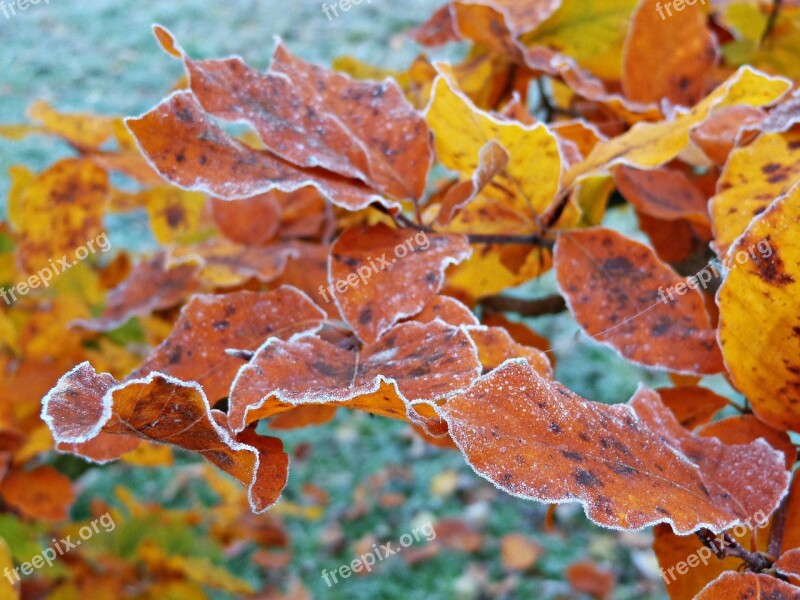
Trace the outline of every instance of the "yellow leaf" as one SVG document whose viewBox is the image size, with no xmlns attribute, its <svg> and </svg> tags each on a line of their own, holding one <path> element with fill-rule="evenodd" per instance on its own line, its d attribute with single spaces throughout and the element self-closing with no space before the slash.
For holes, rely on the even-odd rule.
<svg viewBox="0 0 800 600">
<path fill-rule="evenodd" d="M 14 586 L 6 576 L 0 577 L 0 600 L 18 600 L 20 597 L 19 588 Z M 9 549 L 4 539 L 0 536 L 0 571 L 6 572 L 14 570 L 14 563 Z"/>
<path fill-rule="evenodd" d="M 563 2 L 557 11 L 534 31 L 522 37 L 522 41 L 527 45 L 539 45 L 546 46 L 576 59 L 579 64 L 600 78 L 619 81 L 621 74 L 623 41 L 626 35 L 632 12 L 637 4 L 637 0 L 579 0 L 581 1 Z"/>
<path fill-rule="evenodd" d="M 161 186 L 146 192 L 146 205 L 155 238 L 162 244 L 168 244 L 187 241 L 193 236 L 198 234 L 201 227 L 206 205 L 206 196 L 202 193 L 185 191 L 171 186 Z"/>
<path fill-rule="evenodd" d="M 47 269 L 59 271 L 79 261 L 78 251 L 89 253 L 86 245 L 96 239 L 103 231 L 103 219 L 108 188 L 108 174 L 86 159 L 64 159 L 54 164 L 34 180 L 30 180 L 15 202 L 12 222 L 19 232 L 18 256 L 21 266 L 29 273 L 34 273 Z M 56 264 L 63 256 L 67 265 Z M 23 180 L 29 179 L 26 174 L 21 174 Z"/>
<path fill-rule="evenodd" d="M 742 67 L 708 96 L 687 112 L 679 113 L 673 119 L 656 123 L 639 122 L 625 133 L 608 141 L 601 142 L 596 145 L 586 160 L 572 168 L 566 176 L 564 186 L 587 174 L 620 163 L 643 168 L 651 168 L 659 166 L 675 158 L 688 145 L 690 128 L 706 119 L 713 109 L 736 105 L 761 106 L 775 102 L 791 88 L 791 82 L 781 77 L 772 77 L 749 67 Z"/>
<path fill-rule="evenodd" d="M 556 136 L 543 124 L 527 126 L 514 122 L 502 121 L 479 109 L 457 88 L 450 75 L 445 72 L 434 83 L 433 97 L 427 110 L 426 117 L 434 133 L 436 149 L 439 159 L 444 166 L 460 173 L 463 179 L 469 179 L 478 168 L 481 149 L 492 141 L 498 142 L 509 154 L 508 166 L 484 189 L 484 195 L 530 217 L 533 231 L 533 219 L 549 206 L 557 192 L 561 167 L 561 158 Z"/>
<path fill-rule="evenodd" d="M 773 200 L 792 186 L 800 176 L 800 130 L 795 129 L 785 133 L 770 133 L 762 135 L 749 145 L 735 149 L 730 155 L 717 185 L 719 193 L 711 199 L 710 206 L 715 232 L 715 245 L 719 252 L 725 252 L 745 230 L 753 219 L 771 204 Z"/>
<path fill-rule="evenodd" d="M 778 199 L 754 221 L 728 253 L 732 269 L 719 292 L 718 301 L 720 312 L 720 339 L 723 355 L 734 384 L 748 399 L 756 416 L 774 428 L 800 431 L 800 361 L 800 314 L 797 309 L 800 304 L 800 239 L 797 235 L 797 227 L 800 220 L 800 184 Z"/>
</svg>

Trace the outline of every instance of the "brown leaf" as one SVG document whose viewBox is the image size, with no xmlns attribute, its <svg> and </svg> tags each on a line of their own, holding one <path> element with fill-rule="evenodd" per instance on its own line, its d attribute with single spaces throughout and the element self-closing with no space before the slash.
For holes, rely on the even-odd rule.
<svg viewBox="0 0 800 600">
<path fill-rule="evenodd" d="M 481 373 L 474 344 L 463 330 L 435 321 L 428 324 L 409 322 L 394 326 L 376 343 L 359 349 L 352 339 L 344 338 L 337 342 L 313 335 L 299 336 L 289 341 L 272 338 L 261 347 L 249 364 L 241 369 L 231 389 L 229 421 L 234 431 L 240 431 L 249 423 L 260 418 L 266 418 L 302 405 L 321 404 L 344 406 L 398 419 L 417 417 L 416 411 L 409 411 L 412 401 L 440 398 L 466 387 Z"/>
<path fill-rule="evenodd" d="M 70 508 L 75 498 L 71 481 L 64 475 L 52 467 L 48 466 L 41 466 L 30 471 L 14 470 L 4 478 L 0 484 L 0 492 L 6 504 L 17 510 L 30 519 L 49 521 L 62 521 L 68 518 Z"/>
<path fill-rule="evenodd" d="M 569 565 L 565 572 L 566 578 L 574 590 L 585 594 L 589 594 L 596 598 L 601 599 L 609 597 L 614 588 L 614 573 L 607 569 L 601 567 L 590 561 L 580 561 Z"/>
<path fill-rule="evenodd" d="M 344 74 L 328 71 L 294 57 L 281 42 L 276 48 L 270 70 L 262 74 L 250 68 L 239 57 L 220 60 L 193 61 L 186 56 L 166 29 L 155 25 L 156 37 L 171 50 L 181 54 L 189 76 L 191 89 L 206 111 L 217 118 L 250 124 L 257 132 L 266 148 L 280 158 L 299 167 L 324 169 L 348 178 L 359 179 L 376 189 L 396 198 L 419 198 L 423 194 L 432 158 L 430 136 L 426 122 L 407 100 L 395 82 L 389 79 L 381 83 L 355 81 Z"/>
<path fill-rule="evenodd" d="M 441 289 L 444 281 L 444 272 L 448 265 L 457 264 L 468 258 L 471 252 L 465 237 L 461 235 L 429 234 L 411 229 L 392 229 L 380 223 L 376 226 L 352 228 L 344 232 L 332 247 L 329 263 L 330 285 L 327 291 L 335 300 L 344 318 L 364 342 L 373 343 L 389 328 L 403 318 L 412 316 L 421 311 Z"/>
<path fill-rule="evenodd" d="M 105 309 L 100 318 L 89 321 L 78 321 L 79 325 L 90 330 L 105 331 L 118 327 L 134 316 L 145 316 L 157 310 L 170 308 L 179 304 L 200 288 L 197 278 L 201 266 L 193 263 L 167 266 L 167 254 L 161 251 L 148 260 L 143 260 L 136 265 L 124 282 L 109 292 Z"/>
<path fill-rule="evenodd" d="M 150 373 L 146 378 L 119 383 L 107 374 L 97 374 L 88 363 L 83 363 L 65 375 L 43 400 L 42 417 L 59 443 L 90 444 L 102 433 L 131 436 L 168 444 L 198 453 L 247 486 L 250 505 L 255 512 L 262 512 L 277 502 L 288 475 L 288 456 L 282 451 L 282 443 L 277 438 L 261 437 L 248 430 L 235 437 L 225 424 L 225 414 L 211 408 L 200 386 L 157 373 Z"/>
<path fill-rule="evenodd" d="M 673 388 L 665 388 L 657 389 L 662 401 L 671 411 L 682 426 L 690 431 L 709 422 L 716 414 L 728 405 L 727 399 L 709 389 L 697 386 L 680 386 Z"/>
<path fill-rule="evenodd" d="M 734 598 L 745 598 L 755 600 L 800 600 L 800 588 L 794 586 L 769 575 L 750 573 L 740 573 L 726 572 L 706 587 L 696 596 L 696 600 L 730 600 Z"/>
<path fill-rule="evenodd" d="M 242 359 L 226 353 L 229 349 L 255 351 L 270 337 L 286 339 L 297 333 L 318 328 L 325 315 L 305 294 L 293 288 L 282 287 L 266 294 L 244 291 L 223 295 L 196 295 L 184 306 L 171 334 L 129 378 L 134 379 L 142 378 L 153 372 L 200 384 L 212 403 L 226 396 L 237 371 L 242 365 Z"/>
<path fill-rule="evenodd" d="M 669 523 L 677 533 L 687 533 L 706 526 L 718 531 L 743 521 L 760 509 L 772 513 L 789 485 L 781 454 L 760 441 L 746 446 L 726 446 L 715 440 L 694 437 L 679 425 L 655 392 L 642 388 L 628 405 L 609 406 L 585 401 L 560 385 L 544 379 L 522 360 L 510 361 L 476 381 L 467 392 L 455 395 L 437 409 L 449 425 L 450 433 L 475 471 L 509 494 L 546 503 L 573 501 L 581 503 L 589 519 L 603 526 L 624 529 L 638 529 L 661 522 Z"/>
<path fill-rule="evenodd" d="M 264 150 L 256 150 L 231 137 L 213 122 L 190 92 L 182 91 L 175 93 L 142 117 L 126 119 L 126 124 L 136 138 L 141 150 L 159 173 L 170 182 L 185 189 L 204 192 L 212 196 L 229 200 L 252 197 L 275 190 L 289 192 L 310 186 L 315 186 L 327 200 L 349 210 L 359 210 L 376 201 L 388 207 L 397 207 L 394 202 L 386 200 L 362 183 L 332 174 L 319 168 L 300 168 Z"/>
<path fill-rule="evenodd" d="M 629 360 L 649 366 L 691 374 L 712 374 L 723 370 L 721 354 L 701 294 L 696 287 L 680 295 L 675 291 L 674 300 L 666 301 L 671 287 L 682 281 L 679 275 L 658 259 L 648 247 L 609 229 L 596 228 L 590 230 L 569 232 L 561 235 L 557 241 L 554 259 L 559 286 L 564 294 L 571 312 L 584 330 L 595 339 L 612 347 Z"/>
</svg>

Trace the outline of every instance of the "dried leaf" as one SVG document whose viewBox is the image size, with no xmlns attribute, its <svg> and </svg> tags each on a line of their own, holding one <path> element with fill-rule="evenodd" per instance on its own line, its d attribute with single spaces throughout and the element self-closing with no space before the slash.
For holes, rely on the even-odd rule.
<svg viewBox="0 0 800 600">
<path fill-rule="evenodd" d="M 282 443 L 277 438 L 261 437 L 250 431 L 234 436 L 225 424 L 225 414 L 212 409 L 200 386 L 157 373 L 150 373 L 146 378 L 119 383 L 107 374 L 97 374 L 88 363 L 83 363 L 65 375 L 43 400 L 42 417 L 50 428 L 57 442 L 68 444 L 92 444 L 100 433 L 138 437 L 183 448 L 200 454 L 247 486 L 250 505 L 255 512 L 262 512 L 276 503 L 285 484 L 288 473 L 288 456 L 282 451 Z"/>
<path fill-rule="evenodd" d="M 396 229 L 380 224 L 370 227 L 351 228 L 344 232 L 332 247 L 329 263 L 330 285 L 327 291 L 335 300 L 344 318 L 364 342 L 373 343 L 393 325 L 403 318 L 412 316 L 422 310 L 440 290 L 444 281 L 444 272 L 448 265 L 457 264 L 469 257 L 470 250 L 465 238 L 460 235 L 429 234 L 411 229 Z"/>
<path fill-rule="evenodd" d="M 689 374 L 710 374 L 720 372 L 723 367 L 715 332 L 711 327 L 701 294 L 696 286 L 683 295 L 676 293 L 674 300 L 665 301 L 672 287 L 682 280 L 670 267 L 660 261 L 649 248 L 612 230 L 597 228 L 562 234 L 557 242 L 554 259 L 559 286 L 564 294 L 571 312 L 584 330 L 595 339 L 612 347 L 629 360 L 646 365 Z"/>
<path fill-rule="evenodd" d="M 734 384 L 748 399 L 756 416 L 774 428 L 800 431 L 800 406 L 797 402 L 799 385 L 797 359 L 800 352 L 800 320 L 796 309 L 800 301 L 800 251 L 796 229 L 800 214 L 800 184 L 772 203 L 768 209 L 755 219 L 742 237 L 731 247 L 729 255 L 736 258 L 736 268 L 730 271 L 717 296 L 720 313 L 719 338 L 727 367 Z"/>
<path fill-rule="evenodd" d="M 754 600 L 768 600 L 772 599 L 789 600 L 800 600 L 800 588 L 794 586 L 769 575 L 750 573 L 738 573 L 726 572 L 706 587 L 696 596 L 696 600 L 729 600 L 733 598 L 746 598 Z"/>
<path fill-rule="evenodd" d="M 160 345 L 129 378 L 135 379 L 142 378 L 155 371 L 184 381 L 195 381 L 202 386 L 207 397 L 213 402 L 228 395 L 229 388 L 242 362 L 241 358 L 227 354 L 225 350 L 256 351 L 269 336 L 286 340 L 297 333 L 318 328 L 325 315 L 305 294 L 293 288 L 282 287 L 275 291 L 266 293 L 244 291 L 223 295 L 196 295 L 184 306 L 169 338 Z"/>
<path fill-rule="evenodd" d="M 624 529 L 638 529 L 661 522 L 669 523 L 677 533 L 687 533 L 705 526 L 717 531 L 744 521 L 757 510 L 773 511 L 788 487 L 788 474 L 784 469 L 782 456 L 761 441 L 745 446 L 725 446 L 719 442 L 695 437 L 681 428 L 655 392 L 641 388 L 629 405 L 608 406 L 589 402 L 542 378 L 526 362 L 512 360 L 476 381 L 467 392 L 453 396 L 437 410 L 448 423 L 451 435 L 475 471 L 509 494 L 546 503 L 573 501 L 581 503 L 589 519 L 603 526 Z"/>
</svg>

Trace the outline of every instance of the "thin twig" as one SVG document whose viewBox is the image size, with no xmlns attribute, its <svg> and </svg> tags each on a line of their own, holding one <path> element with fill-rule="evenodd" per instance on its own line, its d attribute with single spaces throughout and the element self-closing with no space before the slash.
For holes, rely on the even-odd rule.
<svg viewBox="0 0 800 600">
<path fill-rule="evenodd" d="M 764 33 L 763 33 L 760 41 L 760 45 L 763 45 L 774 29 L 782 7 L 783 0 L 773 0 L 772 8 Z"/>
<path fill-rule="evenodd" d="M 696 532 L 696 534 L 703 544 L 713 552 L 720 560 L 729 557 L 734 557 L 743 560 L 747 569 L 753 572 L 758 573 L 764 572 L 772 567 L 774 560 L 769 556 L 761 552 L 752 552 L 745 549 L 733 536 L 726 532 L 722 534 L 722 540 L 707 528 L 703 528 Z"/>
<path fill-rule="evenodd" d="M 567 309 L 565 299 L 559 295 L 552 295 L 537 299 L 524 299 L 505 296 L 495 296 L 484 298 L 480 303 L 485 310 L 492 312 L 512 312 L 520 315 L 529 317 L 561 313 Z"/>
</svg>

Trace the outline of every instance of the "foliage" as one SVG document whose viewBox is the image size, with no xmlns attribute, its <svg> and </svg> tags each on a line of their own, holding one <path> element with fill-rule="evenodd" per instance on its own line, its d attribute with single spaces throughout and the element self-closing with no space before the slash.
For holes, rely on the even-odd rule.
<svg viewBox="0 0 800 600">
<path fill-rule="evenodd" d="M 277 503 L 290 472 L 279 431 L 330 422 L 341 407 L 402 421 L 430 445 L 461 452 L 474 471 L 508 494 L 545 503 L 579 502 L 589 519 L 603 527 L 632 530 L 656 525 L 654 549 L 665 571 L 706 547 L 717 557 L 667 584 L 672 598 L 728 598 L 758 590 L 776 597 L 797 597 L 800 491 L 791 474 L 797 455 L 789 434 L 800 430 L 797 380 L 800 174 L 796 44 L 800 7 L 731 2 L 692 5 L 663 19 L 661 3 L 650 0 L 453 0 L 412 33 L 424 46 L 466 41 L 468 54 L 459 64 L 432 63 L 422 55 L 403 73 L 388 73 L 344 57 L 335 72 L 304 62 L 279 42 L 268 72 L 256 72 L 238 58 L 195 60 L 163 26 L 153 30 L 164 51 L 185 66 L 187 77 L 172 94 L 144 115 L 122 119 L 61 113 L 40 102 L 29 111 L 35 124 L 0 127 L 7 138 L 46 133 L 66 140 L 77 153 L 38 174 L 15 166 L 0 260 L 3 282 L 31 287 L 0 313 L 1 373 L 9 401 L 0 406 L 3 518 L 2 561 L 27 560 L 32 542 L 21 532 L 20 521 L 42 523 L 35 537 L 65 531 L 75 484 L 46 461 L 52 448 L 101 464 L 120 459 L 146 468 L 172 463 L 172 447 L 197 454 L 244 486 L 235 488 L 210 467 L 194 474 L 225 501 L 211 510 L 187 513 L 137 504 L 120 489 L 127 511 L 114 519 L 128 534 L 108 556 L 81 550 L 65 572 L 48 572 L 14 588 L 1 578 L 7 597 L 81 597 L 86 589 L 120 597 L 202 597 L 204 586 L 254 598 L 266 593 L 214 566 L 216 555 L 246 541 L 284 547 L 285 535 L 275 522 L 250 520 Z M 493 313 L 545 314 L 567 309 L 588 336 L 634 363 L 670 373 L 676 386 L 655 391 L 642 386 L 628 403 L 606 406 L 583 399 L 555 381 L 548 341 Z M 102 234 L 105 214 L 145 209 L 161 249 L 152 256 L 81 257 L 75 249 Z M 198 528 L 210 528 L 217 546 L 189 558 L 170 555 L 172 542 L 136 537 L 144 523 L 177 523 L 189 541 Z M 649 246 L 601 224 L 611 202 L 628 202 L 635 210 Z M 560 298 L 521 298 L 503 293 L 553 271 Z M 536 563 L 539 551 L 523 539 L 504 539 L 505 561 L 523 570 Z M 702 386 L 701 376 L 723 373 L 748 401 L 742 407 Z M 586 581 L 608 578 L 584 563 L 567 574 L 575 590 L 607 594 Z M 40 274 L 63 254 L 65 269 L 45 286 Z M 711 422 L 728 403 L 742 414 Z M 772 516 L 764 531 L 752 527 L 754 515 Z"/>
</svg>

